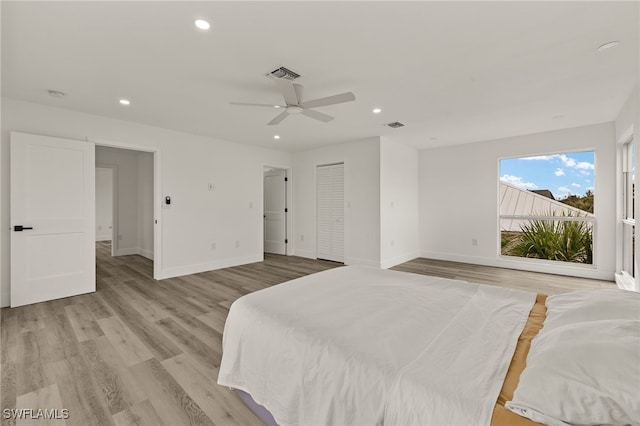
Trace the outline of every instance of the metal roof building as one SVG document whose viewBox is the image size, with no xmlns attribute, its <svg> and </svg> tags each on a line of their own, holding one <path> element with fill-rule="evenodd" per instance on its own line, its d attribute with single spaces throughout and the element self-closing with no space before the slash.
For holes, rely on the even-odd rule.
<svg viewBox="0 0 640 426">
<path fill-rule="evenodd" d="M 594 218 L 593 214 L 566 204 L 535 192 L 519 188 L 501 181 L 499 197 L 500 202 L 501 228 L 502 231 L 512 231 L 516 232 L 521 230 L 520 224 L 528 222 L 528 219 L 506 218 L 503 216 L 576 216 Z"/>
</svg>

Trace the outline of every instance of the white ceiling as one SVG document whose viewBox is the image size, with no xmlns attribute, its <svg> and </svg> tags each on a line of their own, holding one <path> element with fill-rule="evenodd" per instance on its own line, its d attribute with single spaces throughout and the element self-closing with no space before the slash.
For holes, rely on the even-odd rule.
<svg viewBox="0 0 640 426">
<path fill-rule="evenodd" d="M 638 79 L 639 2 L 183 2 L 2 2 L 2 92 L 4 96 L 244 143 L 294 150 L 379 135 L 422 148 L 525 134 L 614 120 Z M 282 65 L 301 73 L 305 100 L 353 90 L 357 101 L 318 109 L 337 118 L 326 124 L 301 116 L 291 116 L 276 127 L 265 124 L 279 113 L 276 109 L 231 106 L 230 101 L 282 104 L 274 83 L 263 75 Z M 207 33 L 194 28 L 193 20 L 204 17 L 214 25 Z M 597 47 L 611 40 L 623 41 L 617 48 L 598 53 Z M 407 126 L 395 130 L 382 125 L 398 119 Z M 48 88 L 68 93 L 61 100 L 48 95 Z M 117 103 L 122 96 L 132 100 L 128 108 Z M 370 113 L 375 106 L 384 109 L 378 116 Z"/>
</svg>

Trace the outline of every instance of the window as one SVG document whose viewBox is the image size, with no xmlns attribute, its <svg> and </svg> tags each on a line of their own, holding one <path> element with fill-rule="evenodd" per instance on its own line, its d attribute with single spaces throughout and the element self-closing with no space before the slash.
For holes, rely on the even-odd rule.
<svg viewBox="0 0 640 426">
<path fill-rule="evenodd" d="M 623 189 L 622 193 L 623 199 L 622 232 L 622 271 L 626 278 L 632 280 L 635 275 L 635 217 L 634 213 L 635 207 L 635 146 L 632 140 L 622 145 L 622 175 Z"/>
<path fill-rule="evenodd" d="M 583 264 L 593 264 L 594 230 L 597 221 L 594 212 L 595 190 L 595 151 L 578 152 L 506 159 L 500 160 L 500 174 L 499 191 L 500 255 L 532 259 Z"/>
</svg>

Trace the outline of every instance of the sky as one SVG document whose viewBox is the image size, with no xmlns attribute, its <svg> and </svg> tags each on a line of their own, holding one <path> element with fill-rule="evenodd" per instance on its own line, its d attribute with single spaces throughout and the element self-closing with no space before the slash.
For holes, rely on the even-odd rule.
<svg viewBox="0 0 640 426">
<path fill-rule="evenodd" d="M 577 152 L 500 160 L 500 180 L 523 189 L 549 189 L 557 200 L 572 194 L 583 196 L 588 189 L 595 193 L 594 163 L 595 152 L 591 151 Z"/>
</svg>

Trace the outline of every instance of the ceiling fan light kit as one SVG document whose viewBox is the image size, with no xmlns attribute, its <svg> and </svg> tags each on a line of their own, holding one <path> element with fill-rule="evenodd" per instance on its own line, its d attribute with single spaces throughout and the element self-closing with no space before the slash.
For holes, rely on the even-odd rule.
<svg viewBox="0 0 640 426">
<path fill-rule="evenodd" d="M 334 117 L 318 111 L 313 110 L 315 108 L 349 102 L 355 100 L 355 96 L 352 92 L 348 92 L 303 102 L 302 99 L 303 86 L 292 82 L 290 76 L 279 78 L 274 73 L 282 74 L 286 70 L 298 76 L 298 74 L 283 67 L 282 67 L 269 74 L 275 77 L 274 81 L 285 101 L 285 105 L 279 105 L 255 103 L 250 103 L 230 102 L 234 105 L 253 106 L 274 108 L 283 108 L 285 109 L 267 124 L 269 125 L 277 125 L 291 114 L 301 114 L 310 118 L 323 122 L 328 122 L 334 119 Z"/>
</svg>

